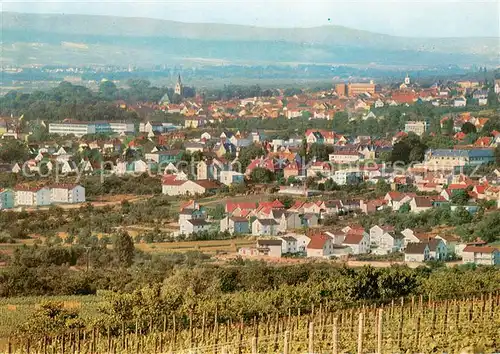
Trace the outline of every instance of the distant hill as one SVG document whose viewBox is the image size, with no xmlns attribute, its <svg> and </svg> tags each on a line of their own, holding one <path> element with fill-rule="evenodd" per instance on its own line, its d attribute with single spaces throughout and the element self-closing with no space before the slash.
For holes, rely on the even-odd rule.
<svg viewBox="0 0 500 354">
<path fill-rule="evenodd" d="M 311 28 L 265 28 L 246 26 L 218 24 L 195 24 L 153 19 L 79 15 L 33 14 L 3 12 L 1 16 L 3 63 L 36 64 L 134 64 L 139 65 L 192 62 L 209 63 L 227 62 L 244 64 L 265 63 L 308 63 L 406 65 L 464 64 L 497 65 L 500 48 L 498 38 L 404 38 L 362 31 L 339 26 L 326 26 Z"/>
</svg>

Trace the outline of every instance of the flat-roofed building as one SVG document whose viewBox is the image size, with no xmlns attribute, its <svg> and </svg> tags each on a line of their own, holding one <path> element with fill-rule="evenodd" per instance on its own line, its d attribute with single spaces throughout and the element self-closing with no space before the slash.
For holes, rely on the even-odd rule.
<svg viewBox="0 0 500 354">
<path fill-rule="evenodd" d="M 429 128 L 429 124 L 427 122 L 423 121 L 408 121 L 405 125 L 405 132 L 408 133 L 412 132 L 413 133 L 420 136 L 424 134 L 428 129 Z"/>
<path fill-rule="evenodd" d="M 374 94 L 376 86 L 372 81 L 368 83 L 349 83 L 347 87 L 347 90 L 348 96 L 352 96 L 365 93 Z"/>
<path fill-rule="evenodd" d="M 87 122 L 69 121 L 58 123 L 49 123 L 49 134 L 67 135 L 71 134 L 77 136 L 75 137 L 80 137 L 85 135 L 94 134 L 96 133 L 96 125 L 92 123 Z"/>
</svg>

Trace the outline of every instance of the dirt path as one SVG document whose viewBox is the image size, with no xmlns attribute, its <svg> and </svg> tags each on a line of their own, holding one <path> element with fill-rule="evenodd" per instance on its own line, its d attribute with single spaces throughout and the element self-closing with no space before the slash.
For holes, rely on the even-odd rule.
<svg viewBox="0 0 500 354">
<path fill-rule="evenodd" d="M 126 200 L 130 203 L 134 203 L 145 200 L 152 197 L 151 195 L 135 196 L 137 195 L 117 195 L 113 196 L 106 196 L 100 200 L 96 200 L 88 201 L 84 203 L 72 204 L 55 204 L 52 206 L 56 206 L 66 210 L 73 209 L 77 209 L 86 204 L 90 204 L 94 207 L 98 208 L 100 207 L 120 205 L 122 201 Z M 36 208 L 30 207 L 19 207 L 11 210 L 14 211 L 35 211 L 48 210 L 51 206 L 45 206 Z"/>
</svg>

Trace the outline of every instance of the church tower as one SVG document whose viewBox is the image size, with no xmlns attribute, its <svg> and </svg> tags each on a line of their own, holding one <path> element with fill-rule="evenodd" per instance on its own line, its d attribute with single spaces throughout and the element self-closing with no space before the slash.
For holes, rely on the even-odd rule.
<svg viewBox="0 0 500 354">
<path fill-rule="evenodd" d="M 410 78 L 408 74 L 407 74 L 404 80 L 404 84 L 406 85 L 410 85 Z"/>
<path fill-rule="evenodd" d="M 175 94 L 180 95 L 182 98 L 183 94 L 183 85 L 182 83 L 180 74 L 179 73 L 177 82 L 175 86 Z"/>
</svg>

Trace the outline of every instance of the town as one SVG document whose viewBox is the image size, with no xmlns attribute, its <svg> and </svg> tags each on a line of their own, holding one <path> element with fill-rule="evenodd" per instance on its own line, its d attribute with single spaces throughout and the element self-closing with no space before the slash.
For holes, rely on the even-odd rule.
<svg viewBox="0 0 500 354">
<path fill-rule="evenodd" d="M 220 1 L 120 1 L 95 3 L 39 0 L 35 3 L 17 1 L 3 2 L 0 78 L 0 353 L 167 353 L 171 354 L 346 353 L 498 353 L 500 321 L 500 81 L 498 21 L 498 3 L 433 1 L 427 4 L 409 1 Z"/>
<path fill-rule="evenodd" d="M 500 122 L 497 111 L 500 80 L 444 82 L 422 87 L 407 75 L 401 82 L 384 86 L 369 82 L 336 83 L 328 90 L 309 92 L 301 89 L 269 90 L 265 96 L 208 101 L 186 89 L 179 74 L 175 86 L 157 101 L 106 100 L 114 115 L 129 116 L 128 120 L 104 120 L 95 116 L 86 121 L 69 118 L 58 121 L 29 117 L 38 112 L 9 109 L 12 93 L 2 98 L 6 111 L 0 125 L 2 170 L 6 182 L 0 193 L 0 211 L 42 210 L 50 206 L 83 205 L 96 201 L 95 185 L 112 178 L 127 179 L 147 175 L 155 193 L 164 195 L 172 201 L 180 200 L 179 209 L 170 213 L 168 234 L 171 239 L 196 239 L 201 235 L 226 235 L 230 238 L 254 238 L 254 246 L 237 248 L 235 256 L 266 259 L 281 258 L 366 259 L 420 263 L 429 261 L 500 264 L 499 236 L 487 234 L 483 238 L 466 225 L 484 219 L 498 217 L 496 210 L 500 206 L 499 161 Z M 440 221 L 420 227 L 406 227 L 401 221 L 396 225 L 386 216 L 382 222 L 360 223 L 364 215 L 432 215 L 443 212 L 452 220 L 444 230 Z M 83 88 L 65 82 L 52 91 L 71 96 Z M 102 81 L 99 91 L 115 97 L 119 92 L 111 81 Z M 214 196 L 224 199 L 208 213 L 203 201 Z M 131 82 L 133 88 L 152 88 L 146 83 Z M 281 124 L 302 128 L 280 130 Z"/>
</svg>

